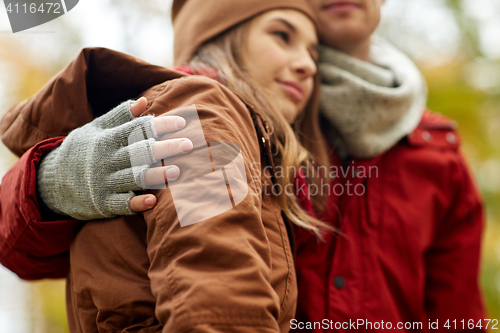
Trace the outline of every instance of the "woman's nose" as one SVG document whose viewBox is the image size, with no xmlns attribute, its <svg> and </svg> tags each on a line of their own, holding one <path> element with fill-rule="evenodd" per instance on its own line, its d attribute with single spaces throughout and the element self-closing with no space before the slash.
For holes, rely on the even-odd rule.
<svg viewBox="0 0 500 333">
<path fill-rule="evenodd" d="M 315 75 L 317 71 L 317 67 L 315 62 L 308 51 L 302 51 L 297 57 L 293 63 L 292 69 L 301 79 L 305 79 Z"/>
</svg>

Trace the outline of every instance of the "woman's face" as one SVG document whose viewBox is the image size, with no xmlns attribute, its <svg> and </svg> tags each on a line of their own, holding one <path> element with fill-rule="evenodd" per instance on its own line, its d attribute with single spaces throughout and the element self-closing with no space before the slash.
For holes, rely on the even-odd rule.
<svg viewBox="0 0 500 333">
<path fill-rule="evenodd" d="M 296 117 L 305 107 L 312 94 L 314 83 L 313 77 L 316 73 L 317 43 L 317 33 L 314 25 L 307 16 L 296 10 L 273 10 L 258 16 L 249 23 L 248 37 L 245 46 L 245 63 L 247 70 L 257 82 L 261 86 L 267 89 L 278 99 L 285 118 L 292 123 Z"/>
<path fill-rule="evenodd" d="M 307 0 L 310 4 L 317 17 L 318 21 L 319 36 L 322 43 L 346 51 L 358 47 L 360 43 L 365 43 L 373 33 L 377 27 L 380 21 L 381 7 L 385 0 Z"/>
</svg>

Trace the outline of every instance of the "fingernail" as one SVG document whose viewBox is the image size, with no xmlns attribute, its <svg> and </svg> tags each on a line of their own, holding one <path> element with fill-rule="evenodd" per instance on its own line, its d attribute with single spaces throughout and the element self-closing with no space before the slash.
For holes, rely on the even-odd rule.
<svg viewBox="0 0 500 333">
<path fill-rule="evenodd" d="M 193 148 L 193 143 L 188 139 L 184 140 L 180 143 L 180 148 L 181 152 L 188 152 L 192 150 Z"/>
<path fill-rule="evenodd" d="M 180 117 L 177 120 L 176 118 L 175 124 L 176 128 L 180 130 L 181 129 L 185 128 L 186 124 L 186 120 L 184 118 Z"/>
<path fill-rule="evenodd" d="M 178 176 L 178 172 L 177 168 L 171 167 L 167 169 L 166 172 L 167 179 L 176 179 Z"/>
<path fill-rule="evenodd" d="M 144 200 L 144 204 L 148 207 L 153 207 L 154 205 L 154 199 L 152 197 L 148 197 Z"/>
<path fill-rule="evenodd" d="M 131 103 L 131 106 L 134 106 L 138 104 L 141 99 L 144 99 L 144 97 L 140 97 L 139 99 Z"/>
</svg>

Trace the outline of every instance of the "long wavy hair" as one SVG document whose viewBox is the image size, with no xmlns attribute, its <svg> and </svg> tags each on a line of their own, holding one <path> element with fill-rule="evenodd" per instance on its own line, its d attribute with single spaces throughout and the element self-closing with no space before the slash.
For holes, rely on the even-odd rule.
<svg viewBox="0 0 500 333">
<path fill-rule="evenodd" d="M 321 133 L 318 117 L 319 91 L 319 79 L 315 83 L 316 87 L 309 103 L 304 110 L 298 117 L 294 124 L 290 125 L 281 111 L 282 107 L 270 91 L 260 85 L 253 79 L 252 74 L 246 71 L 245 44 L 248 34 L 250 19 L 200 46 L 192 58 L 189 65 L 195 73 L 199 74 L 217 72 L 219 81 L 231 90 L 245 103 L 254 107 L 270 127 L 270 137 L 275 153 L 274 159 L 282 171 L 283 177 L 275 178 L 281 189 L 286 189 L 288 184 L 294 184 L 297 170 L 305 171 L 313 177 L 306 177 L 307 185 L 314 184 L 321 186 L 329 181 L 328 172 L 321 173 L 320 170 L 329 170 L 329 162 L 326 141 Z M 331 226 L 309 215 L 300 205 L 296 195 L 289 195 L 283 190 L 278 192 L 278 200 L 282 210 L 289 220 L 300 227 L 313 231 L 320 239 L 325 230 L 334 230 Z M 311 197 L 315 210 L 320 211 L 324 208 L 326 195 L 319 190 L 320 194 Z"/>
</svg>

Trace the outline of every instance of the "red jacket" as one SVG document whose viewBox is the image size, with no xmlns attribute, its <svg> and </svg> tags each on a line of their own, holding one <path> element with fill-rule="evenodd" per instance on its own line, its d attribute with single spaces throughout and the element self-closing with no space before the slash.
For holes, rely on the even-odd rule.
<svg viewBox="0 0 500 333">
<path fill-rule="evenodd" d="M 428 319 L 437 320 L 441 330 L 449 318 L 450 333 L 454 326 L 461 328 L 463 318 L 467 326 L 471 318 L 476 322 L 485 315 L 478 283 L 481 233 L 483 225 L 482 204 L 464 160 L 459 151 L 459 140 L 450 121 L 427 113 L 417 129 L 388 152 L 374 159 L 349 161 L 348 168 L 340 169 L 341 162 L 332 152 L 333 171 L 339 173 L 330 187 L 329 210 L 322 217 L 340 228 L 342 235 L 328 238 L 325 243 L 319 243 L 313 236 L 302 230 L 296 230 L 297 242 L 296 266 L 299 282 L 299 298 L 297 322 L 292 322 L 292 328 L 301 327 L 299 323 L 333 321 L 333 326 L 358 320 L 367 320 L 376 325 L 390 321 L 394 327 L 400 322 L 422 322 L 422 328 L 427 331 Z M 47 140 L 28 150 L 12 169 L 6 174 L 0 187 L 0 262 L 24 279 L 61 278 L 67 275 L 69 246 L 80 224 L 74 220 L 43 222 L 35 195 L 36 175 L 35 167 L 44 151 L 54 149 L 62 138 Z M 94 85 L 105 84 L 97 79 L 106 78 L 106 87 L 115 82 L 129 85 L 141 80 L 113 80 L 114 73 L 106 73 L 106 69 L 88 67 L 85 80 L 97 80 Z M 48 95 L 63 94 L 68 84 L 79 84 L 90 89 L 93 85 L 92 81 L 84 82 L 59 83 L 47 91 Z M 20 143 L 12 144 L 20 151 L 34 144 L 19 137 Z M 141 63 L 140 69 L 134 75 L 158 70 Z M 137 95 L 138 86 L 131 97 L 117 95 L 112 104 Z M 148 73 L 149 80 L 166 80 L 160 72 L 157 78 Z M 20 109 L 37 106 L 29 102 L 21 105 Z M 94 99 L 99 100 L 109 93 L 109 89 Z M 98 59 L 87 63 L 98 66 Z M 122 87 L 117 87 L 116 92 L 123 92 Z M 49 103 L 39 108 L 51 107 Z M 98 75 L 101 69 L 106 75 Z M 353 175 L 353 169 L 361 172 Z"/>
<path fill-rule="evenodd" d="M 315 236 L 303 230 L 296 229 L 297 252 L 295 261 L 299 287 L 299 298 L 296 328 L 306 327 L 307 323 L 317 323 L 314 332 L 339 332 L 355 328 L 365 331 L 377 331 L 411 325 L 412 329 L 398 331 L 429 331 L 429 321 L 437 324 L 438 332 L 468 331 L 472 327 L 484 332 L 485 321 L 480 322 L 482 329 L 475 325 L 485 317 L 482 295 L 478 283 L 481 237 L 483 226 L 483 208 L 481 199 L 459 148 L 459 139 L 452 123 L 443 117 L 426 112 L 418 128 L 389 151 L 370 160 L 352 160 L 341 169 L 341 161 L 333 152 L 332 171 L 338 170 L 339 176 L 332 180 L 328 202 L 328 211 L 320 217 L 337 227 L 342 235 L 329 235 L 324 243 L 318 242 Z M 302 195 L 302 202 L 308 207 L 308 200 Z"/>
<path fill-rule="evenodd" d="M 39 208 L 35 191 L 36 181 L 36 166 L 44 152 L 54 149 L 63 141 L 64 137 L 58 137 L 46 140 L 27 151 L 4 176 L 0 185 L 0 263 L 17 274 L 22 279 L 31 280 L 47 278 L 65 278 L 69 268 L 69 247 L 78 230 L 80 222 L 72 219 L 60 221 L 43 221 Z"/>
</svg>

